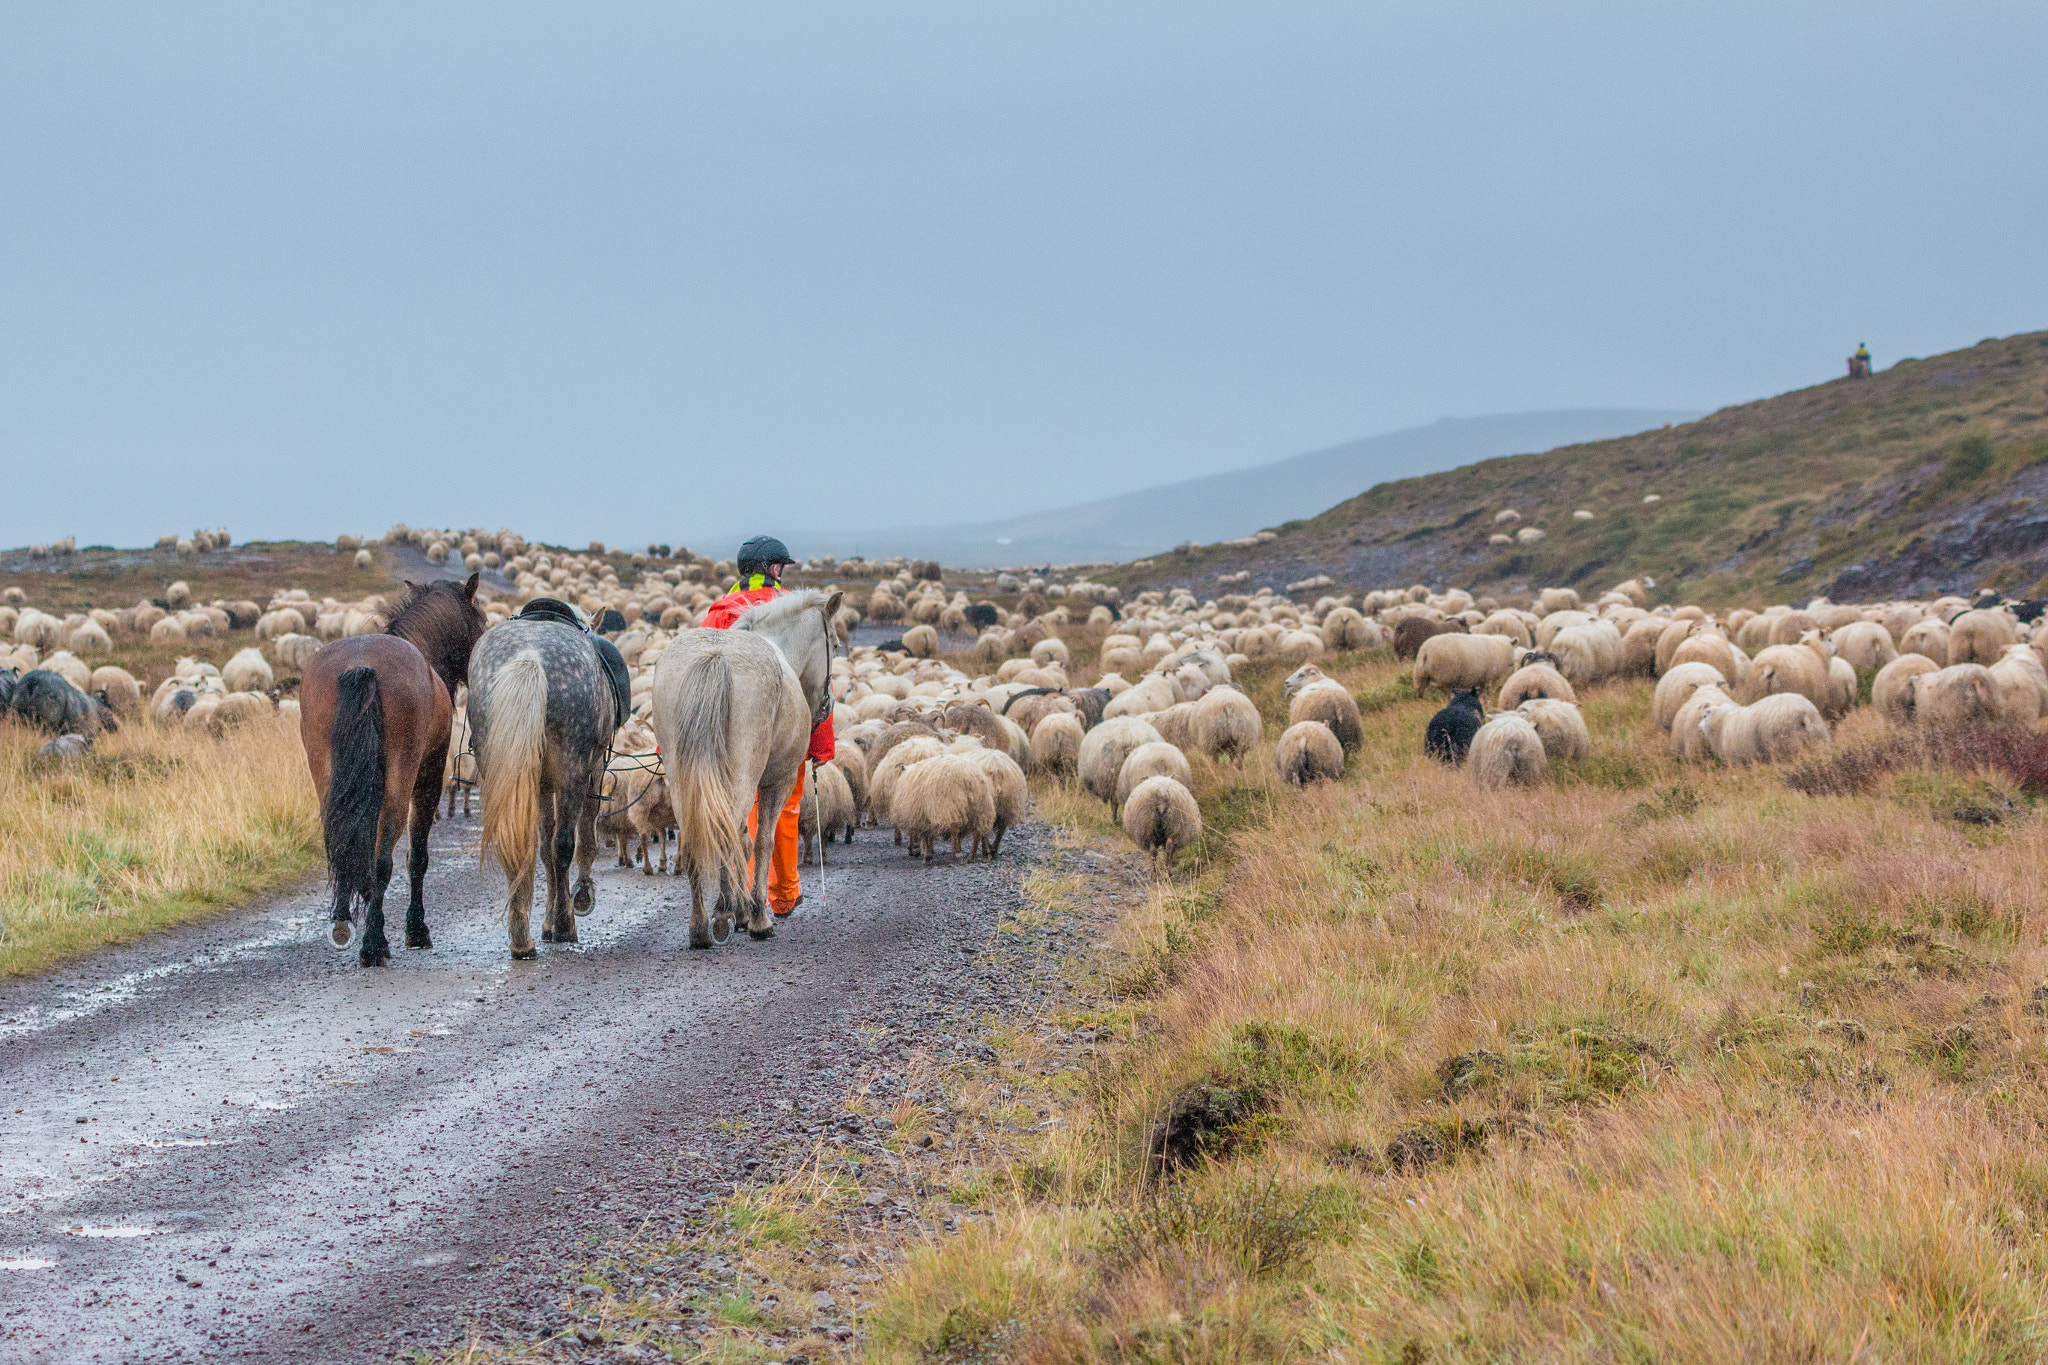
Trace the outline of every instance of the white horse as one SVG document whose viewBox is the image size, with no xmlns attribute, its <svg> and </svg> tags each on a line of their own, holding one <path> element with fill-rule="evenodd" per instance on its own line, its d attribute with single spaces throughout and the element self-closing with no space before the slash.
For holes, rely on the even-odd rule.
<svg viewBox="0 0 2048 1365">
<path fill-rule="evenodd" d="M 705 949 L 729 936 L 740 887 L 747 886 L 742 911 L 752 938 L 767 938 L 773 931 L 766 890 L 778 816 L 799 780 L 812 729 L 827 713 L 833 618 L 843 594 L 809 589 L 790 592 L 752 608 L 728 630 L 686 630 L 663 652 L 654 672 L 651 715 L 678 830 L 678 859 L 691 877 L 691 947 Z M 751 850 L 754 876 L 748 886 L 745 818 L 757 799 L 761 812 Z M 718 882 L 716 924 L 707 921 L 703 889 L 714 874 Z"/>
</svg>

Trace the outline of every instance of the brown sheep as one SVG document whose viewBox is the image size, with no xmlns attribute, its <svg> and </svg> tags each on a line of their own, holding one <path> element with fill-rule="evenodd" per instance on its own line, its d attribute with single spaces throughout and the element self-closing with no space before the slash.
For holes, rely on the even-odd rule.
<svg viewBox="0 0 2048 1365">
<path fill-rule="evenodd" d="M 1401 661 L 1414 658 L 1425 641 L 1435 636 L 1446 633 L 1467 633 L 1467 627 L 1461 619 L 1441 620 L 1419 615 L 1412 615 L 1403 618 L 1394 628 L 1393 643 L 1395 657 Z"/>
</svg>

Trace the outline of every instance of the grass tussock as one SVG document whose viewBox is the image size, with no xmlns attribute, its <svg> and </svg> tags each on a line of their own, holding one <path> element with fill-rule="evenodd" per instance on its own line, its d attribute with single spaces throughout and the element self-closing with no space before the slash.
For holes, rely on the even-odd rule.
<svg viewBox="0 0 2048 1365">
<path fill-rule="evenodd" d="M 1873 716 L 1846 721 L 1833 755 L 1797 773 L 1677 766 L 1647 722 L 1648 684 L 1613 684 L 1585 698 L 1596 751 L 1536 790 L 1488 793 L 1420 755 L 1421 732 L 1438 699 L 1396 699 L 1397 665 L 1367 657 L 1335 670 L 1357 693 L 1389 698 L 1364 712 L 1366 741 L 1342 781 L 1295 793 L 1272 780 L 1270 751 L 1237 772 L 1196 769 L 1203 814 L 1224 828 L 1211 847 L 1186 852 L 1115 931 L 1133 1026 L 1077 1090 L 1071 1124 L 1045 1140 L 998 1218 L 920 1251 L 868 1320 L 875 1360 L 1176 1361 L 1319 1359 L 1370 1361 L 1849 1359 L 2032 1361 L 2048 1349 L 2048 1094 L 2044 1056 L 2048 833 L 2029 814 L 2029 734 L 1887 739 Z M 1989 825 L 1952 819 L 1935 781 L 1995 784 L 2016 794 L 2013 814 Z M 1047 788 L 1039 808 L 1083 837 L 1113 833 L 1102 803 Z M 1277 681 L 1254 673 L 1248 685 L 1273 723 Z"/>
<path fill-rule="evenodd" d="M 36 971 L 64 957 L 194 917 L 208 909 L 242 902 L 251 895 L 313 869 L 320 855 L 317 807 L 294 720 L 281 717 L 245 726 L 218 740 L 200 732 L 158 731 L 140 721 L 99 739 L 89 757 L 73 765 L 51 769 L 35 757 L 45 736 L 16 725 L 0 723 L 0 975 Z"/>
</svg>

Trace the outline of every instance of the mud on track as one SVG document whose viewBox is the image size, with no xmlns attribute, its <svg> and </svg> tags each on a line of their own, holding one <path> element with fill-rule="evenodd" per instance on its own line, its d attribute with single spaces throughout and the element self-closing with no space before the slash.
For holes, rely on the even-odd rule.
<svg viewBox="0 0 2048 1365">
<path fill-rule="evenodd" d="M 455 1339 L 472 1320 L 512 1333 L 557 1321 L 561 1262 L 652 1220 L 656 1228 L 728 1190 L 780 1119 L 837 1103 L 860 1022 L 972 989 L 962 963 L 1019 904 L 1018 880 L 1045 844 L 1038 828 L 1013 831 L 1001 862 L 923 867 L 874 830 L 832 850 L 823 898 L 808 867 L 805 904 L 771 941 L 687 950 L 687 883 L 598 864 L 599 896 L 575 946 L 543 945 L 539 962 L 510 962 L 494 877 L 477 870 L 474 823 L 459 817 L 438 825 L 427 903 L 436 946 L 370 973 L 325 945 L 322 890 L 312 886 L 0 991 L 0 1359 L 32 1361 L 363 1361 Z"/>
</svg>

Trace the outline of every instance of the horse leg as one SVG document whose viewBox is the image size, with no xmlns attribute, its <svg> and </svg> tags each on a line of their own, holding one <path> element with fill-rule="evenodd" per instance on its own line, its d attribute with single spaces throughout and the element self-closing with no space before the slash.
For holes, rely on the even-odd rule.
<svg viewBox="0 0 2048 1365">
<path fill-rule="evenodd" d="M 430 949 L 432 944 L 424 912 L 424 885 L 428 864 L 431 827 L 439 808 L 438 774 L 442 767 L 430 754 L 423 764 L 412 795 L 411 842 L 408 867 L 409 879 L 409 897 L 406 920 L 405 944 L 410 949 Z"/>
<path fill-rule="evenodd" d="M 753 844 L 753 875 L 748 891 L 748 900 L 744 908 L 746 924 L 750 937 L 758 940 L 770 937 L 774 931 L 768 904 L 768 886 L 771 873 L 771 856 L 780 814 L 790 795 L 788 788 L 773 792 L 763 787 L 757 791 L 758 816 Z"/>
<path fill-rule="evenodd" d="M 578 821 L 567 810 L 571 799 L 566 792 L 557 792 L 556 799 L 558 809 L 550 858 L 550 909 L 554 925 L 555 942 L 573 943 L 578 941 L 575 917 L 571 912 L 570 867 L 577 858 Z"/>
<path fill-rule="evenodd" d="M 571 828 L 571 835 L 563 858 L 565 870 L 569 859 L 574 858 L 577 871 L 573 904 L 575 916 L 587 915 L 594 908 L 594 884 L 591 873 L 598 846 L 596 823 L 600 802 L 593 797 L 586 797 L 575 806 L 578 815 Z M 568 941 L 575 941 L 574 925 L 570 923 Z M 629 831 L 621 835 L 622 850 L 630 836 Z"/>
<path fill-rule="evenodd" d="M 547 863 L 547 881 L 545 906 L 542 918 L 542 942 L 551 943 L 557 941 L 557 918 L 555 908 L 559 893 L 562 889 L 560 870 L 553 852 L 557 836 L 556 794 L 543 791 L 539 799 L 540 823 L 538 846 L 541 858 Z"/>
<path fill-rule="evenodd" d="M 368 905 L 364 934 L 359 956 L 360 964 L 366 968 L 387 965 L 391 956 L 385 929 L 383 902 L 394 870 L 395 831 L 387 838 L 380 832 L 377 860 L 368 892 Z M 396 825 L 387 812 L 386 826 Z"/>
<path fill-rule="evenodd" d="M 689 871 L 691 907 L 690 944 L 691 949 L 708 949 L 714 944 L 704 902 L 703 871 L 693 863 Z M 681 851 L 679 847 L 678 862 L 682 862 Z"/>
</svg>

